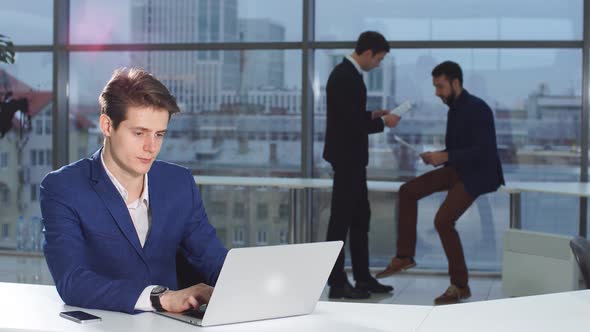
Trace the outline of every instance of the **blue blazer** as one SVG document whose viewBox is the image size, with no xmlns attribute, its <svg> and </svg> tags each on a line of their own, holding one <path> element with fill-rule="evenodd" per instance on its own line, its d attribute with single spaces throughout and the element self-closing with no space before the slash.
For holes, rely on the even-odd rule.
<svg viewBox="0 0 590 332">
<path fill-rule="evenodd" d="M 447 114 L 447 125 L 445 143 L 449 158 L 447 165 L 455 168 L 467 191 L 474 198 L 486 193 L 496 191 L 504 182 L 503 170 L 497 149 L 496 134 L 493 113 L 489 106 L 482 99 L 470 94 L 465 88 L 450 108 Z"/>
<path fill-rule="evenodd" d="M 200 195 L 190 171 L 183 167 L 155 160 L 148 174 L 149 188 L 149 200 L 152 222 L 145 244 L 142 248 L 124 200 L 108 177 L 101 161 L 100 150 L 89 158 L 81 160 L 50 173 L 42 181 L 40 199 L 45 237 L 44 251 L 47 263 L 61 298 L 68 305 L 133 313 L 135 304 L 143 290 L 150 285 L 163 285 L 173 289 L 177 288 L 175 259 L 177 250 L 182 249 L 191 265 L 204 277 L 209 285 L 215 284 L 227 253 L 208 220 Z"/>
</svg>

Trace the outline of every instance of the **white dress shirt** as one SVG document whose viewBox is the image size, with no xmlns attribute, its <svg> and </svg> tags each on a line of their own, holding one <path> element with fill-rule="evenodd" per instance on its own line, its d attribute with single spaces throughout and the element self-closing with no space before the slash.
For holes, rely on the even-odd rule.
<svg viewBox="0 0 590 332">
<path fill-rule="evenodd" d="M 148 176 L 147 173 L 144 177 L 144 184 L 141 196 L 136 200 L 126 205 L 141 245 L 143 249 L 151 224 L 151 210 L 149 206 Z M 145 311 L 153 311 L 154 309 L 152 305 L 151 306 L 150 294 L 152 290 L 157 285 L 150 285 L 143 290 L 135 305 L 134 309 Z M 121 196 L 126 203 L 129 193 L 124 187 L 108 169 L 104 161 L 103 150 L 101 153 L 101 162 L 109 178 Z"/>
<path fill-rule="evenodd" d="M 352 63 L 359 73 L 360 74 L 362 75 L 364 71 L 362 70 L 360 66 L 352 56 L 353 55 L 346 55 L 345 58 L 349 60 Z"/>
</svg>

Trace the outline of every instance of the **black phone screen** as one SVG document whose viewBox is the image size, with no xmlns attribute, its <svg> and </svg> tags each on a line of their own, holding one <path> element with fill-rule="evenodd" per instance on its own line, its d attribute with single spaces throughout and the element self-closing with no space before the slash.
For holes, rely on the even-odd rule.
<svg viewBox="0 0 590 332">
<path fill-rule="evenodd" d="M 68 312 L 63 312 L 59 314 L 62 316 L 67 316 L 75 319 L 81 321 L 96 320 L 100 320 L 101 318 L 83 311 L 66 311 Z"/>
</svg>

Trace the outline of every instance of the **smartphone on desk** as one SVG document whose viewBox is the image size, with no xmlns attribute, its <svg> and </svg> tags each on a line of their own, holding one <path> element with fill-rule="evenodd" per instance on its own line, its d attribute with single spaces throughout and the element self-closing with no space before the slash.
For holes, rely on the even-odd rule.
<svg viewBox="0 0 590 332">
<path fill-rule="evenodd" d="M 91 314 L 83 311 L 68 311 L 64 312 L 60 312 L 60 316 L 67 319 L 74 321 L 78 323 L 83 323 L 98 322 L 102 320 L 100 317 Z"/>
</svg>

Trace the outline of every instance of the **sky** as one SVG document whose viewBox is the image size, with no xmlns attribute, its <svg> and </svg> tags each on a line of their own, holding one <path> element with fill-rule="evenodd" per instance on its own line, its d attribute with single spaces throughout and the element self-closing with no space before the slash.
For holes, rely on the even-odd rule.
<svg viewBox="0 0 590 332">
<path fill-rule="evenodd" d="M 577 40 L 582 38 L 582 14 L 583 0 L 497 0 L 493 1 L 449 0 L 443 2 L 436 0 L 316 0 L 316 36 L 318 40 L 355 40 L 360 32 L 367 29 L 375 29 L 384 33 L 389 40 L 408 40 L 451 39 L 455 40 L 478 39 L 484 40 L 513 39 Z M 130 9 L 136 0 L 71 0 L 72 29 L 71 36 L 73 42 L 99 41 L 106 35 L 109 43 L 128 42 L 130 37 L 129 26 Z M 13 37 L 13 41 L 23 44 L 37 44 L 51 42 L 53 0 L 24 0 L 18 1 L 0 0 L 0 31 Z M 301 38 L 302 0 L 237 0 L 239 18 L 269 18 L 286 27 L 286 40 L 295 41 Z M 85 32 L 77 28 L 84 27 Z"/>
</svg>

